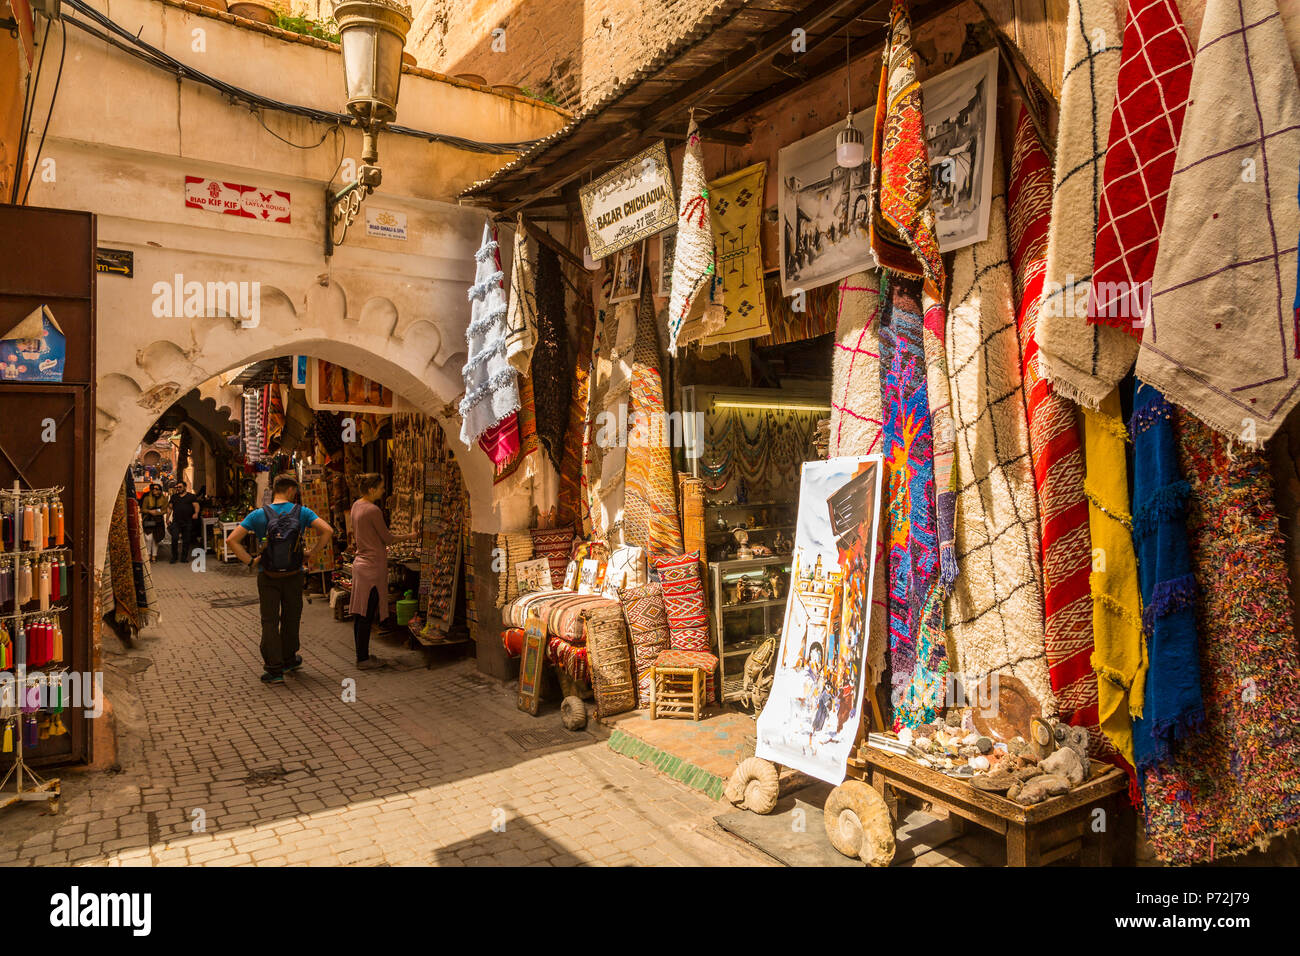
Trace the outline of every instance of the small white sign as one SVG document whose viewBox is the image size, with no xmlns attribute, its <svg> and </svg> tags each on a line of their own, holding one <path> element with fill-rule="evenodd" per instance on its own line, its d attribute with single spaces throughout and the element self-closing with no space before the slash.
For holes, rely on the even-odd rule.
<svg viewBox="0 0 1300 956">
<path fill-rule="evenodd" d="M 405 241 L 407 237 L 407 218 L 405 213 L 395 212 L 388 210 L 366 207 L 366 235 L 371 236 Z"/>
</svg>

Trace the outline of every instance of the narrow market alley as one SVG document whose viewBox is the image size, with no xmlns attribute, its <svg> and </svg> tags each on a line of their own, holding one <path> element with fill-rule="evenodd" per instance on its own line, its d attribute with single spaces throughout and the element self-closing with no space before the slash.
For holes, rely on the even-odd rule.
<svg viewBox="0 0 1300 956">
<path fill-rule="evenodd" d="M 514 688 L 478 674 L 471 659 L 427 664 L 422 653 L 385 647 L 395 666 L 363 673 L 354 667 L 351 626 L 336 621 L 320 596 L 303 608 L 302 668 L 278 687 L 261 684 L 255 579 L 240 568 L 209 560 L 205 574 L 163 561 L 152 567 L 163 616 L 128 650 L 105 628 L 104 664 L 118 732 L 119 772 L 62 770 L 62 811 L 54 817 L 33 803 L 0 817 L 0 865 L 104 865 L 108 866 L 282 864 L 443 865 L 771 865 L 775 862 L 717 828 L 711 821 L 722 805 L 609 749 L 608 732 L 594 723 L 577 734 L 560 729 L 559 719 L 540 721 L 516 709 Z M 355 703 L 343 700 L 349 680 L 355 680 Z"/>
</svg>

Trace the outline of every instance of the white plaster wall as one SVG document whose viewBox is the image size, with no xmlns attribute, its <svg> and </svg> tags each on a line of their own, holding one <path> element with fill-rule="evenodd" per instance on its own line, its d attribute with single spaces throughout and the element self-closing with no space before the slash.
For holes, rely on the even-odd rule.
<svg viewBox="0 0 1300 956">
<path fill-rule="evenodd" d="M 344 365 L 384 383 L 419 409 L 438 418 L 455 442 L 460 430 L 448 406 L 461 395 L 467 297 L 484 215 L 451 203 L 458 191 L 508 160 L 389 134 L 379 140 L 384 183 L 366 205 L 407 214 L 408 240 L 365 237 L 362 218 L 330 261 L 324 257 L 324 192 L 341 156 L 359 157 L 360 139 L 348 132 L 342 145 L 331 133 L 317 149 L 293 149 L 265 131 L 262 122 L 295 144 L 315 143 L 329 128 L 280 114 L 254 115 L 211 91 L 180 82 L 72 28 L 59 96 L 31 195 L 33 205 L 93 210 L 98 216 L 98 245 L 133 250 L 135 276 L 98 276 L 96 554 L 102 556 L 119 481 L 145 431 L 173 401 L 228 369 L 267 357 L 303 353 Z M 180 59 L 225 80 L 293 102 L 336 110 L 342 107 L 342 67 L 338 53 L 278 39 L 150 0 L 100 0 L 112 18 Z M 398 122 L 431 131 L 502 141 L 542 137 L 564 123 L 562 113 L 409 73 L 403 80 Z M 245 329 L 226 317 L 156 317 L 154 285 L 180 274 L 187 281 L 260 283 L 261 322 Z M 186 175 L 286 190 L 291 194 L 291 222 L 282 224 L 215 214 L 183 205 Z M 460 449 L 457 455 L 470 493 L 473 530 L 494 533 L 502 524 L 492 502 L 491 466 L 479 449 Z M 48 103 L 54 70 L 46 70 L 37 102 Z M 194 52 L 196 30 L 201 30 L 206 52 Z M 31 150 L 45 115 L 38 110 Z"/>
</svg>

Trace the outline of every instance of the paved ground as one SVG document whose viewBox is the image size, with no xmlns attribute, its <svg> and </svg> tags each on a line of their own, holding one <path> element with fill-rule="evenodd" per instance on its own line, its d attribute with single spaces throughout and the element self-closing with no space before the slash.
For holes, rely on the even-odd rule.
<svg viewBox="0 0 1300 956">
<path fill-rule="evenodd" d="M 407 652 L 408 669 L 359 672 L 354 667 L 350 625 L 336 622 L 321 598 L 303 610 L 303 669 L 278 688 L 261 685 L 254 580 L 232 566 L 197 574 L 184 565 L 155 565 L 164 618 L 127 651 L 105 630 L 106 679 L 118 714 L 120 773 L 64 773 L 62 813 L 50 816 L 38 805 L 15 806 L 0 813 L 0 864 L 175 865 L 369 864 L 500 865 L 653 864 L 770 865 L 774 862 L 711 822 L 725 806 L 610 750 L 602 727 L 573 735 L 561 729 L 556 707 L 535 719 L 516 710 L 513 689 L 477 673 L 472 661 L 456 660 L 426 670 L 419 652 Z M 355 680 L 355 702 L 344 701 L 345 679 Z"/>
</svg>

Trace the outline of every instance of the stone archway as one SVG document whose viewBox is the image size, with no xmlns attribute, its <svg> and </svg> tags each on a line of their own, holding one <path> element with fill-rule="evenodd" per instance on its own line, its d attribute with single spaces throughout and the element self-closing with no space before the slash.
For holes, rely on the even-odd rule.
<svg viewBox="0 0 1300 956">
<path fill-rule="evenodd" d="M 486 456 L 469 454 L 458 443 L 459 421 L 453 404 L 462 391 L 460 369 L 463 353 L 443 348 L 443 331 L 423 318 L 401 326 L 395 305 L 385 297 L 373 296 L 352 309 L 339 282 L 323 279 L 313 284 L 300 299 L 306 307 L 299 312 L 283 289 L 262 285 L 260 320 L 255 328 L 245 328 L 229 317 L 199 317 L 164 325 L 143 323 L 136 343 L 134 368 L 100 369 L 97 401 L 95 535 L 96 564 L 103 566 L 109 520 L 121 483 L 114 478 L 125 472 L 143 435 L 172 403 L 209 379 L 238 366 L 276 356 L 305 354 L 343 365 L 386 385 L 424 414 L 434 417 L 450 437 L 470 500 L 473 531 L 493 531 L 492 472 Z M 174 334 L 164 338 L 155 334 L 161 327 Z"/>
</svg>

